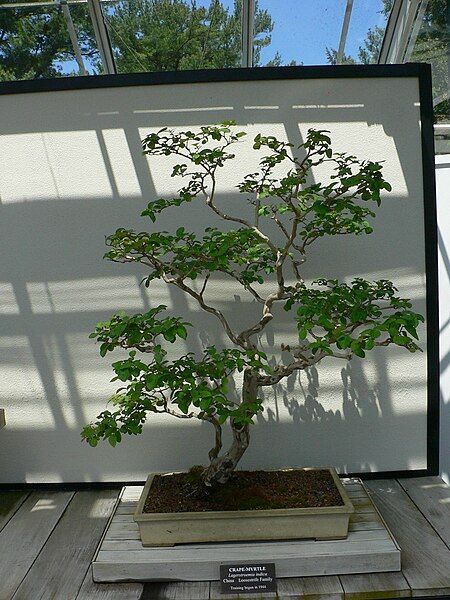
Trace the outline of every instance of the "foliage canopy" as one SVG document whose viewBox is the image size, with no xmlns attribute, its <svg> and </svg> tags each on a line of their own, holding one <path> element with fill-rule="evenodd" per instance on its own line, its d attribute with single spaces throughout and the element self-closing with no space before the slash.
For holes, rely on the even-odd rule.
<svg viewBox="0 0 450 600">
<path fill-rule="evenodd" d="M 179 316 L 168 316 L 164 305 L 138 315 L 115 314 L 108 322 L 99 323 L 92 335 L 99 343 L 102 357 L 118 348 L 126 350 L 129 356 L 113 363 L 114 379 L 123 383 L 113 397 L 114 411 L 105 410 L 82 434 L 93 447 L 103 438 L 115 445 L 124 434 L 138 434 L 150 413 L 166 413 L 179 418 L 195 418 L 212 423 L 216 437 L 204 475 L 204 483 L 225 482 L 249 445 L 250 426 L 263 407 L 260 390 L 278 383 L 296 371 L 307 369 L 328 357 L 349 360 L 354 356 L 362 358 L 372 349 L 395 344 L 411 352 L 419 350 L 417 328 L 424 318 L 413 311 L 409 300 L 400 298 L 392 282 L 385 280 L 370 282 L 358 277 L 349 283 L 321 278 L 308 285 L 302 277 L 302 265 L 312 246 L 325 236 L 372 234 L 370 222 L 381 203 L 382 193 L 392 189 L 383 176 L 381 163 L 334 151 L 327 131 L 310 129 L 304 142 L 297 146 L 270 136 L 259 134 L 253 139 L 253 150 L 263 153 L 257 172 L 247 174 L 236 187 L 257 214 L 256 221 L 226 212 L 216 195 L 221 169 L 236 159 L 231 146 L 242 143 L 245 133 L 237 130 L 233 121 L 200 128 L 196 131 L 175 131 L 164 128 L 143 139 L 144 154 L 178 158 L 170 174 L 184 181 L 175 197 L 153 199 L 142 214 L 151 224 L 149 232 L 121 228 L 107 238 L 109 249 L 105 256 L 114 262 L 143 264 L 148 270 L 143 284 L 150 286 L 157 279 L 179 288 L 219 321 L 230 344 L 227 348 L 204 347 L 200 356 L 190 352 L 169 360 L 165 345 L 187 337 L 191 326 Z M 208 300 L 208 285 L 214 273 L 221 273 L 238 283 L 260 307 L 258 318 L 239 332 L 219 307 Z M 230 229 L 208 227 L 200 237 L 181 226 L 171 233 L 153 227 L 164 210 L 188 210 L 189 204 L 202 201 L 221 222 L 231 225 Z M 291 357 L 288 361 L 273 357 L 269 359 L 261 348 L 260 335 L 273 319 L 277 302 L 292 315 L 293 326 L 298 330 L 298 344 L 279 348 Z M 311 182 L 311 169 L 326 162 L 333 170 L 327 183 Z M 237 401 L 228 395 L 229 377 L 241 371 L 243 379 L 241 398 Z M 234 437 L 231 447 L 222 454 L 222 425 L 228 421 Z M 268 233 L 271 222 L 278 228 L 278 237 Z"/>
</svg>

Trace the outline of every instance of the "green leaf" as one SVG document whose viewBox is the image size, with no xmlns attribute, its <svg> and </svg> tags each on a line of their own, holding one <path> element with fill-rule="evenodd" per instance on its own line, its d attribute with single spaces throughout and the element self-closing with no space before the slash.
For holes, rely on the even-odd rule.
<svg viewBox="0 0 450 600">
<path fill-rule="evenodd" d="M 307 336 L 307 330 L 308 329 L 303 328 L 299 329 L 299 339 L 301 340 L 305 340 Z"/>
<path fill-rule="evenodd" d="M 404 326 L 407 332 L 413 337 L 417 340 L 419 340 L 419 338 L 417 334 L 416 328 L 410 324 L 409 323 L 405 323 Z"/>
<path fill-rule="evenodd" d="M 176 340 L 176 336 L 174 332 L 173 334 L 173 331 L 168 331 L 163 333 L 163 338 L 172 343 Z"/>
<path fill-rule="evenodd" d="M 354 354 L 359 357 L 361 358 L 365 358 L 365 353 L 363 349 L 361 347 L 359 343 L 355 340 L 351 343 L 350 347 Z"/>
<path fill-rule="evenodd" d="M 177 335 L 181 338 L 185 340 L 187 337 L 187 329 L 183 326 L 179 326 L 176 331 Z"/>
<path fill-rule="evenodd" d="M 351 336 L 347 335 L 343 335 L 338 338 L 337 343 L 338 347 L 341 349 L 345 349 L 349 348 L 352 342 L 352 340 Z"/>
</svg>

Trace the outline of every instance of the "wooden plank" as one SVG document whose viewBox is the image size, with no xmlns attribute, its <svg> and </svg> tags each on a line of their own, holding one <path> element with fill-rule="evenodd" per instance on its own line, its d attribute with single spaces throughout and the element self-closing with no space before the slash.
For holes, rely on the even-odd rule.
<svg viewBox="0 0 450 600">
<path fill-rule="evenodd" d="M 107 531 L 112 522 L 112 520 L 114 516 L 123 494 L 124 489 L 123 487 L 119 493 L 114 506 L 108 519 L 108 521 L 95 551 L 92 561 L 93 562 L 95 561 L 99 550 L 104 540 Z M 91 564 L 91 571 L 92 569 L 92 562 Z"/>
<path fill-rule="evenodd" d="M 128 515 L 131 517 L 133 517 L 136 507 L 136 503 L 134 503 L 132 507 L 125 506 L 119 503 L 116 509 L 115 514 L 116 515 Z"/>
<path fill-rule="evenodd" d="M 339 578 L 345 593 L 345 597 L 354 600 L 375 600 L 410 597 L 411 593 L 410 586 L 401 572 L 395 572 L 393 573 L 359 574 L 355 575 L 341 575 Z"/>
<path fill-rule="evenodd" d="M 5 410 L 0 408 L 0 429 L 2 429 L 6 424 L 5 414 Z"/>
<path fill-rule="evenodd" d="M 323 553 L 318 555 L 309 551 L 300 552 L 298 547 L 293 546 L 290 551 L 284 551 L 281 544 L 270 552 L 256 545 L 250 555 L 247 547 L 242 549 L 233 544 L 223 548 L 221 552 L 201 552 L 197 550 L 194 554 L 187 548 L 175 558 L 176 547 L 165 551 L 154 549 L 153 559 L 147 552 L 132 550 L 119 552 L 109 551 L 100 551 L 97 560 L 93 565 L 94 580 L 99 581 L 124 581 L 128 580 L 139 581 L 159 580 L 166 581 L 210 581 L 218 578 L 217 563 L 247 562 L 250 560 L 260 562 L 275 562 L 279 577 L 326 575 L 334 575 L 340 573 L 354 573 L 378 571 L 390 571 L 399 569 L 399 553 L 384 540 L 376 540 L 371 543 L 368 551 L 368 542 L 354 542 L 348 551 L 337 553 L 335 548 L 328 546 L 323 548 Z"/>
<path fill-rule="evenodd" d="M 125 486 L 122 492 L 121 502 L 137 502 L 139 499 L 142 492 L 144 486 Z"/>
<path fill-rule="evenodd" d="M 383 523 L 379 520 L 375 521 L 370 521 L 355 523 L 349 523 L 349 532 L 355 531 L 368 530 L 380 530 L 385 529 Z"/>
<path fill-rule="evenodd" d="M 145 586 L 142 600 L 209 600 L 210 596 L 210 582 L 177 582 L 175 583 L 146 583 Z M 234 600 L 238 600 L 235 595 Z"/>
<path fill-rule="evenodd" d="M 82 584 L 96 548 L 118 496 L 118 490 L 89 490 L 76 493 L 41 552 L 14 595 L 14 600 L 33 600 L 53 598 L 75 598 Z"/>
<path fill-rule="evenodd" d="M 368 496 L 367 494 L 361 486 L 360 490 L 356 491 L 349 491 L 347 492 L 349 497 L 351 500 L 361 498 L 367 498 Z"/>
<path fill-rule="evenodd" d="M 350 478 L 344 477 L 346 478 L 341 478 L 341 482 L 345 487 L 345 489 L 351 491 L 358 490 L 360 485 L 361 485 L 361 479 L 357 478 Z"/>
<path fill-rule="evenodd" d="M 351 497 L 351 498 L 352 503 L 355 508 L 359 513 L 358 507 L 363 507 L 368 505 L 372 507 L 373 510 L 373 508 L 372 504 L 368 495 L 364 493 L 364 495 L 355 496 Z"/>
<path fill-rule="evenodd" d="M 350 523 L 365 522 L 380 522 L 381 520 L 379 515 L 374 511 L 370 513 L 354 513 L 354 514 L 350 516 Z"/>
<path fill-rule="evenodd" d="M 151 548 L 143 549 L 142 544 L 139 540 L 110 540 L 105 538 L 101 546 L 101 551 L 109 550 L 114 551 L 122 551 L 133 550 L 146 551 L 150 553 L 153 552 Z M 347 540 L 353 542 L 371 541 L 376 539 L 381 540 L 389 540 L 391 539 L 387 531 L 383 529 L 384 530 L 351 532 Z M 222 549 L 224 545 L 216 544 L 208 544 L 207 547 L 209 552 L 213 553 Z M 205 546 L 190 544 L 189 547 L 189 551 L 194 553 L 200 550 L 204 550 Z M 250 553 L 254 547 L 254 543 L 248 543 L 247 548 Z M 162 551 L 166 553 L 174 549 L 172 548 L 161 548 Z M 317 542 L 322 544 L 324 542 Z"/>
<path fill-rule="evenodd" d="M 392 480 L 366 481 L 366 487 L 394 535 L 402 550 L 402 571 L 412 591 L 412 596 L 446 595 L 450 593 L 450 551 L 412 501 L 397 481 Z"/>
<path fill-rule="evenodd" d="M 125 527 L 118 527 L 119 524 L 113 523 L 111 527 L 107 532 L 105 536 L 105 540 L 140 540 L 139 530 L 136 524 L 136 528 L 132 525 Z M 382 522 L 379 520 L 368 520 L 360 522 L 354 522 L 349 524 L 349 532 L 368 530 L 369 531 L 384 530 L 385 528 Z"/>
<path fill-rule="evenodd" d="M 93 564 L 94 580 L 103 582 L 136 581 L 153 581 L 157 580 L 170 581 L 212 581 L 217 579 L 217 562 L 248 562 L 249 558 L 247 553 L 243 556 L 236 556 L 232 554 L 225 559 L 213 557 L 208 561 L 199 562 L 186 560 L 174 563 L 169 560 L 163 563 L 138 562 L 131 558 L 116 562 L 112 560 L 105 562 L 98 561 Z M 314 556 L 299 557 L 268 557 L 252 556 L 251 559 L 260 562 L 275 562 L 278 576 L 281 578 L 285 577 L 300 576 L 335 575 L 339 573 L 357 573 L 374 571 L 376 568 L 380 571 L 391 571 L 399 568 L 398 554 L 394 556 L 391 552 L 379 552 L 368 555 L 366 551 L 343 556 L 334 554 L 327 556 L 323 561 Z"/>
<path fill-rule="evenodd" d="M 44 545 L 73 496 L 73 492 L 43 492 L 33 492 L 23 503 L 12 518 L 8 522 L 0 533 L 0 546 L 2 550 L 0 564 L 0 598 L 10 600 Z"/>
<path fill-rule="evenodd" d="M 400 484 L 419 509 L 446 544 L 450 549 L 450 486 L 438 477 L 424 477 L 420 478 L 403 479 L 399 480 Z"/>
<path fill-rule="evenodd" d="M 278 590 L 281 597 L 291 597 L 296 595 L 305 600 L 341 600 L 344 596 L 342 587 L 337 576 L 321 577 L 295 578 L 288 578 L 280 580 L 278 586 Z"/>
<path fill-rule="evenodd" d="M 122 583 L 114 584 L 94 583 L 92 577 L 92 570 L 90 566 L 87 572 L 79 592 L 75 600 L 140 600 L 142 597 L 144 586 L 142 583 Z"/>
<path fill-rule="evenodd" d="M 347 538 L 342 540 L 327 540 L 317 541 L 309 539 L 302 540 L 264 541 L 233 542 L 233 546 L 243 551 L 253 552 L 257 548 L 266 553 L 274 552 L 282 547 L 284 552 L 296 551 L 302 553 L 314 552 L 321 554 L 340 548 L 342 552 L 354 548 L 354 543 L 375 540 L 385 540 L 391 542 L 391 537 L 387 531 L 383 530 L 365 530 L 354 532 L 350 532 Z M 128 549 L 140 550 L 143 556 L 167 556 L 168 551 L 174 557 L 182 557 L 191 553 L 200 553 L 206 555 L 211 553 L 220 552 L 229 547 L 229 543 L 222 543 L 218 542 L 176 545 L 172 547 L 143 547 L 140 542 L 136 542 L 134 538 L 122 539 L 121 538 L 110 540 L 106 536 L 98 553 L 99 554 L 107 548 L 105 544 L 113 545 L 119 551 L 125 548 L 125 543 L 129 542 Z M 394 547 L 394 543 L 388 543 L 387 546 Z"/>
<path fill-rule="evenodd" d="M 278 594 L 265 594 L 262 598 L 277 598 L 277 600 L 284 600 L 285 598 L 294 599 L 300 598 L 303 600 L 343 600 L 344 594 L 342 587 L 337 576 L 325 576 L 321 577 L 287 578 L 277 580 Z M 236 600 L 236 594 L 229 595 L 220 593 L 220 583 L 214 580 L 211 584 L 210 600 Z M 245 594 L 245 598 L 251 599 L 252 598 L 261 598 L 261 594 Z"/>
<path fill-rule="evenodd" d="M 275 553 L 281 558 L 311 558 L 331 557 L 338 555 L 342 557 L 362 554 L 369 551 L 374 554 L 388 553 L 394 550 L 391 540 L 370 540 L 370 549 L 368 540 L 352 542 L 345 542 L 347 540 L 310 542 L 256 543 L 254 545 L 233 543 L 230 551 L 230 545 L 217 545 L 214 549 L 207 543 L 203 549 L 196 545 L 195 549 L 189 544 L 167 548 L 163 547 L 143 548 L 138 550 L 114 551 L 100 549 L 96 562 L 103 563 L 107 562 L 112 564 L 125 562 L 158 564 L 163 561 L 169 560 L 173 563 L 189 563 L 194 566 L 199 562 L 211 562 L 211 554 L 214 553 L 214 559 L 220 562 L 233 561 L 233 557 L 236 557 L 237 562 L 242 561 L 251 551 L 253 560 L 266 560 Z"/>
<path fill-rule="evenodd" d="M 358 514 L 369 513 L 374 513 L 373 506 L 368 497 L 366 498 L 356 498 L 358 499 L 352 498 L 351 500 L 354 507 Z"/>
<path fill-rule="evenodd" d="M 0 532 L 6 524 L 13 516 L 27 498 L 29 494 L 24 492 L 18 491 L 6 491 L 0 493 Z"/>
</svg>

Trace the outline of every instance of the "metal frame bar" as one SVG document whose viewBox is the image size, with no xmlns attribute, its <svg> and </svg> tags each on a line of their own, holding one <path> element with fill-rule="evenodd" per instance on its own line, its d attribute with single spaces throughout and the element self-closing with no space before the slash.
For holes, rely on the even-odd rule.
<svg viewBox="0 0 450 600">
<path fill-rule="evenodd" d="M 418 32 L 420 28 L 421 20 L 428 0 L 395 0 L 387 25 L 379 57 L 378 64 L 389 64 L 406 62 L 408 58 L 408 46 L 410 45 L 414 35 L 417 37 Z"/>
<path fill-rule="evenodd" d="M 345 47 L 347 39 L 349 26 L 352 12 L 353 8 L 353 0 L 347 0 L 344 18 L 342 26 L 339 44 L 336 60 L 336 64 L 342 64 L 345 52 Z"/>
<path fill-rule="evenodd" d="M 404 62 L 408 44 L 415 22 L 416 17 L 418 14 L 422 0 L 409 0 L 406 10 L 405 18 L 398 38 L 399 40 L 394 57 L 393 55 L 394 62 Z"/>
<path fill-rule="evenodd" d="M 413 50 L 421 27 L 423 22 L 423 19 L 428 2 L 428 0 L 419 0 L 419 5 L 416 13 L 414 22 L 408 38 L 406 42 L 406 46 L 403 58 L 403 62 L 409 62 Z"/>
<path fill-rule="evenodd" d="M 389 62 L 388 58 L 390 49 L 392 45 L 395 33 L 397 29 L 400 15 L 405 0 L 395 0 L 391 10 L 386 27 L 382 43 L 378 60 L 378 64 L 386 64 Z"/>
<path fill-rule="evenodd" d="M 104 73 L 107 74 L 116 74 L 117 70 L 111 45 L 110 39 L 103 15 L 99 0 L 87 0 L 90 15 L 103 67 Z"/>
<path fill-rule="evenodd" d="M 255 0 L 242 0 L 242 22 L 241 26 L 242 40 L 242 59 L 241 63 L 242 67 L 253 67 L 253 49 L 254 27 L 255 5 Z"/>
<path fill-rule="evenodd" d="M 80 47 L 78 41 L 76 32 L 73 21 L 71 15 L 69 6 L 66 0 L 56 0 L 56 5 L 61 7 L 63 15 L 65 19 L 68 31 L 75 57 L 77 63 L 79 68 L 79 76 L 89 75 L 85 67 Z"/>
</svg>

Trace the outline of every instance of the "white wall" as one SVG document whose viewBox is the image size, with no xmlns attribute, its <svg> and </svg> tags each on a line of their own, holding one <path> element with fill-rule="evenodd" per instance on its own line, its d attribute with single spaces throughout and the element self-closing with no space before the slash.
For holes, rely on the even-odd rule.
<svg viewBox="0 0 450 600">
<path fill-rule="evenodd" d="M 439 257 L 439 295 L 440 313 L 439 317 L 440 325 L 440 354 L 441 376 L 441 424 L 440 443 L 441 471 L 444 478 L 450 482 L 450 304 L 449 300 L 450 296 L 450 191 L 450 155 L 437 155 L 436 160 L 436 174 L 437 196 Z"/>
<path fill-rule="evenodd" d="M 148 161 L 140 154 L 140 137 L 160 126 L 193 127 L 232 118 L 251 133 L 269 132 L 299 143 L 309 126 L 331 129 L 335 150 L 354 153 L 362 158 L 385 160 L 386 178 L 394 185 L 375 222 L 376 233 L 370 237 L 323 240 L 305 265 L 305 277 L 332 276 L 348 280 L 355 275 L 394 279 L 403 295 L 413 298 L 414 308 L 425 315 L 425 282 L 422 180 L 417 80 L 413 79 L 371 79 L 251 82 L 120 88 L 0 96 L 0 191 L 2 204 L 0 217 L 1 345 L 2 374 L 0 402 L 6 409 L 7 427 L 0 432 L 0 481 L 71 481 L 143 479 L 148 471 L 177 469 L 204 462 L 213 437 L 207 426 L 165 418 L 151 418 L 142 437 L 127 439 L 114 450 L 106 444 L 94 449 L 80 443 L 79 429 L 105 407 L 108 394 L 112 392 L 110 360 L 100 359 L 96 345 L 87 338 L 95 323 L 118 309 L 141 311 L 163 302 L 195 325 L 198 333 L 188 346 L 195 351 L 204 343 L 225 342 L 213 317 L 206 317 L 179 293 L 156 282 L 148 291 L 137 285 L 144 270 L 102 261 L 105 236 L 119 226 L 151 227 L 137 216 L 150 198 L 175 192 L 177 183 L 166 176 L 166 163 L 160 158 Z M 344 472 L 426 468 L 426 352 L 413 355 L 394 348 L 374 351 L 366 361 L 356 359 L 347 366 L 331 360 L 266 394 L 267 409 L 253 430 L 253 441 L 242 466 L 255 467 L 333 464 Z M 236 326 L 252 322 L 257 307 L 221 277 L 212 283 L 209 300 L 218 303 Z M 245 211 L 233 185 L 256 165 L 247 142 L 238 149 L 238 164 L 224 173 L 219 196 L 229 210 Z M 163 216 L 159 224 L 166 228 L 181 224 L 198 232 L 214 221 L 202 206 L 193 206 Z M 292 323 L 285 318 L 262 339 L 269 352 L 295 338 Z M 426 351 L 426 334 L 423 328 L 420 341 Z M 316 172 L 315 177 L 326 178 L 326 172 Z"/>
</svg>

